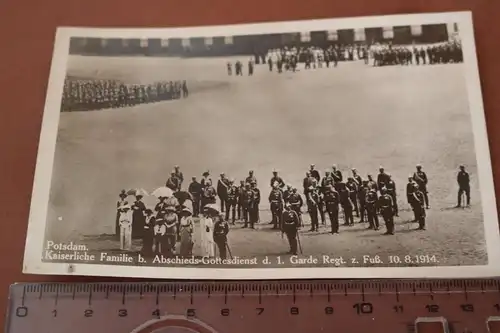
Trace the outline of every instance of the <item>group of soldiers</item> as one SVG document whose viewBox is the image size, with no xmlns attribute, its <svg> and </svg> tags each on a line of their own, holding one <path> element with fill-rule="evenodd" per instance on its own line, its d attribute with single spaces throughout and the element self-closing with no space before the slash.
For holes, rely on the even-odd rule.
<svg viewBox="0 0 500 333">
<path fill-rule="evenodd" d="M 271 189 L 267 199 L 272 217 L 270 222 L 272 229 L 279 230 L 287 235 L 290 245 L 290 252 L 297 254 L 298 229 L 304 225 L 302 209 L 305 205 L 310 218 L 311 226 L 309 231 L 318 231 L 321 223 L 325 226 L 328 217 L 332 234 L 339 234 L 340 222 L 341 215 L 345 226 L 354 226 L 354 215 L 359 219 L 359 223 L 367 223 L 367 229 L 380 230 L 379 218 L 383 219 L 386 227 L 385 235 L 395 235 L 394 218 L 398 216 L 399 210 L 396 184 L 389 173 L 381 166 L 375 179 L 370 173 L 364 180 L 355 168 L 350 170 L 350 175 L 345 177 L 339 169 L 334 165 L 321 176 L 315 165 L 311 165 L 303 180 L 301 193 L 293 186 L 286 183 L 275 169 L 268 185 Z M 254 172 L 250 170 L 246 178 L 237 185 L 234 180 L 221 173 L 214 187 L 209 170 L 204 172 L 200 181 L 194 176 L 185 194 L 193 203 L 193 218 L 203 214 L 205 206 L 219 202 L 223 220 L 234 225 L 236 220 L 244 221 L 243 228 L 255 228 L 255 224 L 260 222 L 259 212 L 262 198 Z M 421 165 L 416 165 L 415 171 L 409 175 L 406 187 L 406 200 L 413 212 L 413 221 L 418 223 L 418 230 L 426 230 L 426 210 L 430 208 L 428 193 L 428 177 Z M 470 204 L 470 177 L 462 164 L 457 175 L 458 191 L 457 207 Z M 177 165 L 165 184 L 176 193 L 181 193 L 184 176 Z"/>
<path fill-rule="evenodd" d="M 269 50 L 263 60 L 267 65 L 271 73 L 275 68 L 278 74 L 284 71 L 296 71 L 299 63 L 304 63 L 304 69 L 330 67 L 330 65 L 337 67 L 339 61 L 348 61 L 363 60 L 365 64 L 369 64 L 371 59 L 374 66 L 401 65 L 417 64 L 415 65 L 454 63 L 463 62 L 462 44 L 458 41 L 451 41 L 439 44 L 424 46 L 404 46 L 378 43 L 370 45 L 366 44 L 344 45 L 331 45 L 325 48 L 315 46 L 305 47 L 284 47 Z M 236 75 L 243 75 L 243 66 L 241 62 L 237 61 L 234 66 Z M 254 62 L 251 58 L 248 63 L 248 76 L 253 75 L 254 69 Z M 227 67 L 228 75 L 232 75 L 232 63 L 228 62 Z"/>
<path fill-rule="evenodd" d="M 417 46 L 410 47 L 394 46 L 387 44 L 382 45 L 378 44 L 372 47 L 373 59 L 373 66 L 402 65 L 410 65 L 414 64 L 419 65 L 434 64 L 458 63 L 463 62 L 463 56 L 461 44 L 458 42 L 448 42 L 441 44 L 424 47 L 424 46 L 417 47 Z"/>
<path fill-rule="evenodd" d="M 82 111 L 124 107 L 147 103 L 184 98 L 188 97 L 189 93 L 188 87 L 186 81 L 161 81 L 148 84 L 128 84 L 115 80 L 103 80 L 81 79 L 66 78 L 64 85 L 61 104 L 61 111 Z"/>
</svg>

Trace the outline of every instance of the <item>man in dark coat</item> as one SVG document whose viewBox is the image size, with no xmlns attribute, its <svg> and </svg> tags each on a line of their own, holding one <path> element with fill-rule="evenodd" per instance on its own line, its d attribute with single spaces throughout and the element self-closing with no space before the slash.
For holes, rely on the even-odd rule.
<svg viewBox="0 0 500 333">
<path fill-rule="evenodd" d="M 278 175 L 278 171 L 277 170 L 273 170 L 273 176 L 270 181 L 270 187 L 273 187 L 273 184 L 276 182 L 278 184 L 278 188 L 282 190 L 285 185 L 285 184 L 282 178 Z"/>
<path fill-rule="evenodd" d="M 416 220 L 419 224 L 418 230 L 425 230 L 425 224 L 426 214 L 425 205 L 424 207 L 425 202 L 424 195 L 417 184 L 414 184 L 414 189 L 412 195 L 413 195 L 413 199 L 412 201 L 413 205 L 412 207 L 415 214 Z"/>
<path fill-rule="evenodd" d="M 455 207 L 461 207 L 462 199 L 462 195 L 465 194 L 466 198 L 466 204 L 464 201 L 464 205 L 470 206 L 470 178 L 469 173 L 465 170 L 465 166 L 464 165 L 460 165 L 459 169 L 460 169 L 457 175 L 457 181 L 459 188 L 457 198 L 457 206 Z"/>
<path fill-rule="evenodd" d="M 379 190 L 381 190 L 389 180 L 389 178 L 385 171 L 384 167 L 381 166 L 379 169 L 379 173 L 377 177 L 377 186 Z"/>
<path fill-rule="evenodd" d="M 377 230 L 379 229 L 379 223 L 377 213 L 377 208 L 378 196 L 376 190 L 372 188 L 367 187 L 368 191 L 365 198 L 366 204 L 366 208 L 368 217 L 369 227 L 367 228 Z"/>
<path fill-rule="evenodd" d="M 178 185 L 178 190 L 181 190 L 183 181 L 184 181 L 184 177 L 182 171 L 181 173 L 180 168 L 177 164 L 174 168 L 174 175 L 178 178 L 179 182 L 178 180 L 179 187 Z"/>
<path fill-rule="evenodd" d="M 222 260 L 226 259 L 227 247 L 227 236 L 229 232 L 229 227 L 227 223 L 222 216 L 219 216 L 214 224 L 213 231 L 213 237 L 214 241 L 218 248 L 219 256 Z"/>
<path fill-rule="evenodd" d="M 286 204 L 282 216 L 282 232 L 286 234 L 290 247 L 289 254 L 297 255 L 297 238 L 298 230 L 300 225 L 299 219 L 295 211 L 291 209 L 290 204 Z"/>
<path fill-rule="evenodd" d="M 279 189 L 277 183 L 275 183 L 269 195 L 268 200 L 270 204 L 270 208 L 272 216 L 272 220 L 271 222 L 273 225 L 273 229 L 278 229 L 281 224 L 281 219 L 282 211 L 284 203 L 283 196 L 282 192 Z"/>
<path fill-rule="evenodd" d="M 319 195 L 318 190 L 312 186 L 308 189 L 307 197 L 307 201 L 308 211 L 310 215 L 311 221 L 311 227 L 310 231 L 318 231 L 319 225 L 318 216 L 318 212 L 319 208 L 318 207 L 320 198 Z"/>
<path fill-rule="evenodd" d="M 336 165 L 333 165 L 332 167 L 332 171 L 331 175 L 334 179 L 334 181 L 335 183 L 342 182 L 343 178 L 342 174 L 340 170 L 338 170 Z"/>
<path fill-rule="evenodd" d="M 319 183 L 321 178 L 320 175 L 319 171 L 315 169 L 315 165 L 311 163 L 309 172 L 312 177 Z"/>
<path fill-rule="evenodd" d="M 217 183 L 217 191 L 220 201 L 221 212 L 224 212 L 226 207 L 227 196 L 227 192 L 229 184 L 229 183 L 224 173 L 221 173 L 219 179 Z"/>
<path fill-rule="evenodd" d="M 429 201 L 427 187 L 428 183 L 428 179 L 426 174 L 423 170 L 422 172 L 422 167 L 420 164 L 416 166 L 416 171 L 413 176 L 414 181 L 415 181 L 419 188 L 419 189 L 423 194 L 425 199 L 425 203 L 426 209 L 429 209 Z"/>
<path fill-rule="evenodd" d="M 230 215 L 231 212 L 232 214 L 232 222 L 233 226 L 235 224 L 236 214 L 236 207 L 238 200 L 238 193 L 239 195 L 238 189 L 234 184 L 234 179 L 230 179 L 229 182 L 228 189 L 227 187 L 226 216 L 225 214 L 226 221 L 229 221 Z"/>
<path fill-rule="evenodd" d="M 180 181 L 175 174 L 175 171 L 171 171 L 171 176 L 167 179 L 166 184 L 165 186 L 169 188 L 173 191 L 175 192 L 176 191 L 180 188 Z"/>
<path fill-rule="evenodd" d="M 195 176 L 192 176 L 192 181 L 188 188 L 188 191 L 191 195 L 193 199 L 193 217 L 198 217 L 200 212 L 201 197 L 202 195 L 203 189 L 202 185 L 198 182 Z"/>
<path fill-rule="evenodd" d="M 387 193 L 387 189 L 384 186 L 380 191 L 381 195 L 378 200 L 378 206 L 385 223 L 386 227 L 386 231 L 385 235 L 394 235 L 394 208 L 393 200 L 390 194 Z"/>
<path fill-rule="evenodd" d="M 324 200 L 327 212 L 329 216 L 331 225 L 331 234 L 339 234 L 339 209 L 340 197 L 338 193 L 331 184 L 324 192 Z"/>
</svg>

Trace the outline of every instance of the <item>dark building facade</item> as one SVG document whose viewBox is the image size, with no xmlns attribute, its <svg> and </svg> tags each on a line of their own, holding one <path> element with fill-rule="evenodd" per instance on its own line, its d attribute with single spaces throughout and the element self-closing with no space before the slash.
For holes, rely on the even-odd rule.
<svg viewBox="0 0 500 333">
<path fill-rule="evenodd" d="M 185 39 L 172 38 L 168 39 L 147 39 L 95 38 L 73 37 L 70 42 L 70 54 L 112 56 L 183 56 L 187 57 L 206 56 L 218 56 L 264 54 L 270 49 L 285 47 L 297 47 L 314 45 L 320 47 L 338 44 L 346 45 L 362 43 L 367 44 L 379 43 L 406 44 L 426 44 L 446 41 L 458 34 L 458 24 L 434 24 L 432 25 L 377 27 L 371 28 L 316 31 L 297 33 L 291 33 L 256 35 L 230 36 L 196 37 Z"/>
</svg>

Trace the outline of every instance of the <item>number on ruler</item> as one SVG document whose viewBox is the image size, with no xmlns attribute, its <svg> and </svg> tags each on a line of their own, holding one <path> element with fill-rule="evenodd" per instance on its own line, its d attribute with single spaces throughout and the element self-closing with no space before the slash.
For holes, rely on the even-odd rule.
<svg viewBox="0 0 500 333">
<path fill-rule="evenodd" d="M 467 312 L 474 312 L 474 308 L 473 304 L 463 304 L 459 307 L 461 307 L 462 311 Z"/>
<path fill-rule="evenodd" d="M 16 312 L 15 312 L 17 317 L 26 317 L 28 314 L 28 308 L 24 306 L 21 306 L 16 308 Z"/>
<path fill-rule="evenodd" d="M 155 309 L 152 313 L 152 317 L 153 316 L 157 318 L 160 318 L 160 311 L 159 309 Z"/>
<path fill-rule="evenodd" d="M 256 308 L 257 314 L 257 315 L 261 315 L 264 311 L 264 308 Z"/>
<path fill-rule="evenodd" d="M 226 308 L 222 309 L 221 310 L 221 316 L 229 316 L 230 314 L 230 310 Z"/>
<path fill-rule="evenodd" d="M 290 314 L 293 315 L 298 315 L 299 313 L 299 308 L 297 307 L 291 307 L 290 310 Z"/>
<path fill-rule="evenodd" d="M 393 308 L 396 313 L 403 313 L 404 311 L 404 307 L 401 305 L 395 305 Z"/>
<path fill-rule="evenodd" d="M 334 311 L 333 307 L 325 307 L 325 313 L 326 315 L 330 315 L 334 313 Z"/>
<path fill-rule="evenodd" d="M 124 317 L 128 316 L 128 314 L 127 309 L 122 309 L 118 310 L 118 316 L 120 317 Z"/>
<path fill-rule="evenodd" d="M 196 315 L 195 309 L 187 309 L 186 314 L 187 317 L 195 317 Z"/>
<path fill-rule="evenodd" d="M 53 317 L 57 317 L 57 310 L 55 309 L 52 311 Z"/>
<path fill-rule="evenodd" d="M 92 317 L 93 315 L 93 310 L 91 309 L 86 309 L 84 312 L 84 317 Z"/>
<path fill-rule="evenodd" d="M 363 314 L 371 314 L 373 311 L 373 305 L 370 303 L 357 303 L 353 305 L 353 308 L 357 310 L 356 311 L 358 315 Z"/>
<path fill-rule="evenodd" d="M 439 312 L 439 306 L 435 304 L 429 304 L 431 305 L 426 305 L 426 308 L 428 312 L 433 313 Z"/>
</svg>

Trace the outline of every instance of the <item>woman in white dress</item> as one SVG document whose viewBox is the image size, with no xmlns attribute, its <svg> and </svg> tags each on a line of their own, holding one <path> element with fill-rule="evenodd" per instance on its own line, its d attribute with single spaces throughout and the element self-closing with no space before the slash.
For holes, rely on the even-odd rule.
<svg viewBox="0 0 500 333">
<path fill-rule="evenodd" d="M 201 243 L 201 253 L 202 257 L 215 257 L 215 243 L 213 237 L 214 217 L 218 215 L 219 211 L 215 204 L 209 204 L 205 207 L 204 216 L 200 221 Z"/>
</svg>

